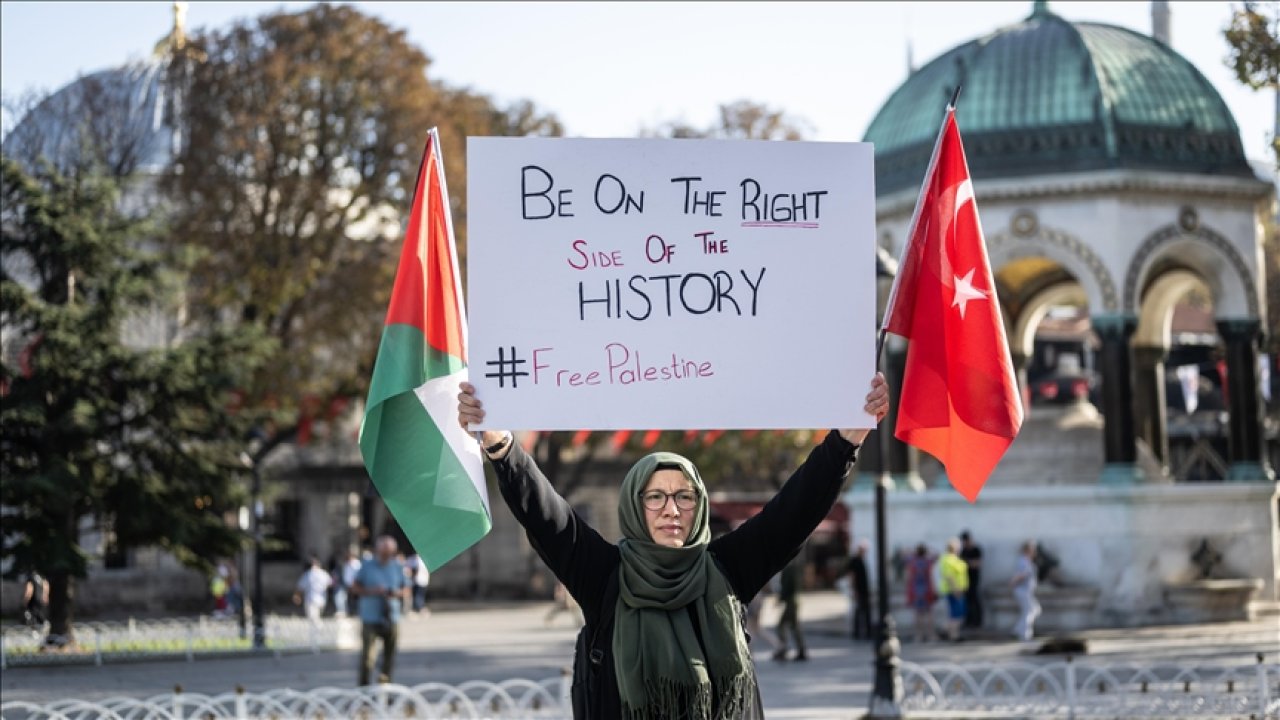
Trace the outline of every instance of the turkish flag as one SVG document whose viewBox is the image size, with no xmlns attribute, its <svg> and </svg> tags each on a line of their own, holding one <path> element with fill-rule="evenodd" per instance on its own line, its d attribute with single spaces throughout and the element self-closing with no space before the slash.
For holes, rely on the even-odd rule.
<svg viewBox="0 0 1280 720">
<path fill-rule="evenodd" d="M 954 109 L 949 107 L 926 175 L 885 314 L 883 329 L 909 339 L 895 437 L 932 455 L 942 462 L 954 487 L 972 503 L 1018 432 L 1024 417 L 960 135 L 954 117 Z"/>
</svg>

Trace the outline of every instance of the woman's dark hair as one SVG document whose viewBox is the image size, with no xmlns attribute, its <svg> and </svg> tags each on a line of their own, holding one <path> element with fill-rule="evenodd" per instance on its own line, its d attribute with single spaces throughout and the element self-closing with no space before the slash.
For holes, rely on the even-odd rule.
<svg viewBox="0 0 1280 720">
<path fill-rule="evenodd" d="M 916 553 L 917 557 L 925 557 L 927 554 L 927 547 L 922 543 L 917 545 L 916 549 Z"/>
</svg>

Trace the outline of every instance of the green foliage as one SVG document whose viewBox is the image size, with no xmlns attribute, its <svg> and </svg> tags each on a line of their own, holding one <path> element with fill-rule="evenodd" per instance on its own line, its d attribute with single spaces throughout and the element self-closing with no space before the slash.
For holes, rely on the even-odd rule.
<svg viewBox="0 0 1280 720">
<path fill-rule="evenodd" d="M 247 387 L 247 404 L 275 411 L 255 461 L 294 435 L 299 415 L 309 403 L 324 408 L 332 399 L 364 396 L 372 369 L 402 238 L 402 216 L 408 209 L 429 127 L 439 125 L 459 240 L 465 237 L 464 143 L 467 135 L 560 132 L 559 123 L 524 102 L 503 110 L 483 95 L 445 88 L 428 80 L 429 58 L 400 31 L 351 7 L 320 5 L 299 12 L 269 14 L 191 38 L 192 53 L 205 59 L 185 65 L 180 75 L 188 101 L 179 122 L 187 141 L 165 186 L 176 210 L 174 239 L 198 249 L 192 277 L 192 307 L 204 316 L 256 328 L 277 341 L 278 352 Z"/>
<path fill-rule="evenodd" d="M 225 519 L 242 501 L 244 467 L 239 458 L 248 419 L 232 411 L 231 396 L 262 357 L 264 343 L 252 335 L 209 332 L 142 346 L 123 339 L 139 323 L 174 306 L 173 283 L 153 256 L 139 250 L 157 237 L 154 222 L 121 214 L 114 182 L 89 172 L 70 179 L 47 169 L 34 177 L 4 157 L 0 293 L 4 346 L 1 374 L 0 506 L 5 506 L 3 557 L 13 560 L 10 577 L 35 569 L 50 577 L 55 628 L 70 595 L 67 577 L 85 577 L 89 550 L 79 544 L 82 522 L 97 520 L 116 550 L 158 543 L 190 566 L 209 567 L 215 558 L 236 553 L 241 536 Z"/>
<path fill-rule="evenodd" d="M 1233 14 L 1230 25 L 1223 31 L 1230 50 L 1227 61 L 1241 83 L 1255 90 L 1270 89 L 1280 93 L 1280 3 L 1274 2 L 1264 3 L 1246 2 Z M 1272 142 L 1277 164 L 1280 168 L 1280 137 L 1274 137 Z"/>
<path fill-rule="evenodd" d="M 1280 87 L 1280 3 L 1267 3 L 1247 2 L 1233 14 L 1230 25 L 1223 32 L 1229 46 L 1228 64 L 1235 72 L 1240 82 L 1256 90 Z"/>
<path fill-rule="evenodd" d="M 782 110 L 772 108 L 767 105 L 747 100 L 739 100 L 734 102 L 720 105 L 718 109 L 719 121 L 708 128 L 698 128 L 681 121 L 670 122 L 653 131 L 647 131 L 642 134 L 659 137 L 680 138 L 710 138 L 752 140 L 802 140 L 810 129 L 807 121 L 789 116 Z"/>
</svg>

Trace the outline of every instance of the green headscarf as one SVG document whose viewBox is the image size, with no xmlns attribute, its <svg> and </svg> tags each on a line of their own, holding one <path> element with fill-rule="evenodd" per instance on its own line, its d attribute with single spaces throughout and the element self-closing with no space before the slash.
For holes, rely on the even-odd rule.
<svg viewBox="0 0 1280 720">
<path fill-rule="evenodd" d="M 714 707 L 722 718 L 736 718 L 755 693 L 755 680 L 741 622 L 740 603 L 706 549 L 710 540 L 709 508 L 704 484 L 692 462 L 673 453 L 653 453 L 636 462 L 623 481 L 619 504 L 621 565 L 613 644 L 615 668 L 624 717 L 628 720 L 710 720 Z M 691 525 L 684 548 L 670 548 L 652 542 L 640 496 L 654 472 L 668 467 L 681 470 L 699 496 L 698 506 L 689 512 Z"/>
</svg>

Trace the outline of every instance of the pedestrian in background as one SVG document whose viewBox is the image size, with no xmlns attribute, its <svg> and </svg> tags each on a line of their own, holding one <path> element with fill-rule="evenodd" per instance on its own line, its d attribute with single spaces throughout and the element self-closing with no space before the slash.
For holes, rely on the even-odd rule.
<svg viewBox="0 0 1280 720">
<path fill-rule="evenodd" d="M 322 567 L 319 558 L 313 555 L 296 584 L 293 599 L 295 605 L 302 605 L 306 617 L 314 623 L 320 620 L 327 602 L 327 594 L 332 582 L 331 576 Z"/>
<path fill-rule="evenodd" d="M 412 586 L 412 606 L 415 613 L 430 615 L 426 607 L 426 596 L 430 577 L 430 573 L 425 561 L 416 551 L 407 560 L 407 570 Z"/>
<path fill-rule="evenodd" d="M 369 686 L 379 639 L 382 644 L 382 659 L 379 683 L 388 683 L 392 679 L 398 640 L 398 629 L 403 610 L 403 605 L 409 595 L 409 583 L 403 563 L 397 558 L 397 541 L 393 538 L 384 534 L 377 539 L 375 556 L 363 563 L 351 587 L 351 594 L 358 598 L 360 616 L 362 623 L 362 647 L 359 680 L 360 686 Z"/>
<path fill-rule="evenodd" d="M 965 561 L 968 571 L 968 589 L 965 596 L 965 619 L 964 626 L 968 628 L 981 628 L 983 624 L 983 608 L 980 593 L 980 585 L 982 561 L 982 549 L 972 538 L 967 529 L 960 534 L 961 544 L 960 558 Z"/>
<path fill-rule="evenodd" d="M 30 627 L 42 627 L 46 621 L 46 611 L 49 600 L 49 586 L 46 580 L 36 570 L 32 570 L 27 573 L 23 591 L 24 621 Z"/>
<path fill-rule="evenodd" d="M 228 591 L 228 586 L 225 567 L 219 566 L 210 578 L 209 590 L 213 600 L 214 605 L 212 614 L 216 617 L 222 617 L 229 614 Z"/>
<path fill-rule="evenodd" d="M 946 599 L 948 610 L 947 637 L 954 642 L 959 640 L 959 628 L 965 617 L 965 598 L 969 585 L 967 564 L 959 557 L 960 541 L 953 537 L 947 542 L 945 551 L 939 561 L 939 572 L 940 578 L 939 591 Z"/>
<path fill-rule="evenodd" d="M 1020 640 L 1030 640 L 1034 635 L 1034 622 L 1042 610 L 1036 598 L 1037 576 L 1037 568 L 1034 560 L 1036 553 L 1036 542 L 1027 541 L 1022 544 L 1020 554 L 1016 561 L 1014 575 L 1009 581 L 1019 608 L 1019 618 L 1013 630 L 1014 637 Z"/>
<path fill-rule="evenodd" d="M 934 640 L 935 635 L 931 609 L 936 601 L 936 596 L 932 577 L 933 573 L 934 559 L 929 555 L 927 547 L 923 544 L 918 544 L 914 555 L 907 560 L 905 568 L 905 581 L 907 605 L 913 609 L 915 618 L 914 637 L 917 642 L 928 642 Z"/>
<path fill-rule="evenodd" d="M 342 553 L 336 564 L 332 573 L 333 589 L 333 600 L 336 617 L 346 617 L 350 611 L 349 591 L 361 564 L 352 551 L 348 549 Z"/>
<path fill-rule="evenodd" d="M 772 659 L 779 661 L 787 661 L 790 642 L 788 636 L 794 640 L 796 652 L 791 659 L 804 662 L 808 659 L 803 633 L 798 619 L 799 607 L 799 590 L 803 581 L 804 563 L 803 549 L 779 573 L 778 601 L 782 606 L 781 616 L 775 630 L 778 644 Z"/>
<path fill-rule="evenodd" d="M 866 555 L 870 545 L 866 539 L 859 540 L 849 561 L 847 569 L 851 584 L 851 594 L 853 605 L 852 634 L 853 640 L 870 639 L 870 605 L 868 572 L 866 564 Z"/>
</svg>

